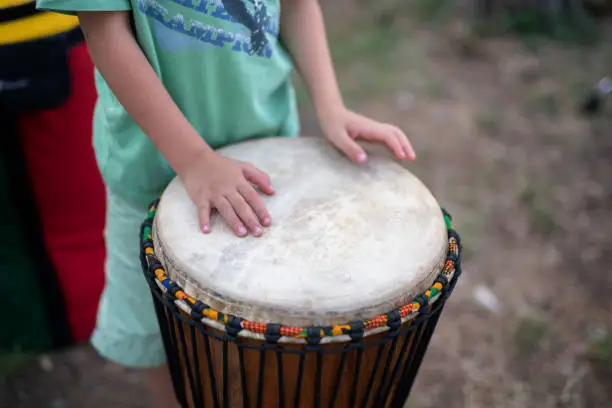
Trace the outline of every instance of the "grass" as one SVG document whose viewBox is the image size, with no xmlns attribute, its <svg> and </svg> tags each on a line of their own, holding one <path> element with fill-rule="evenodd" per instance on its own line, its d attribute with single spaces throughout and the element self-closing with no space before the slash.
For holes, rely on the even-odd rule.
<svg viewBox="0 0 612 408">
<path fill-rule="evenodd" d="M 602 362 L 612 366 L 612 336 L 607 335 L 602 338 L 593 341 L 590 348 L 590 353 L 592 357 Z"/>
<path fill-rule="evenodd" d="M 594 88 L 599 78 L 591 78 L 577 78 L 572 81 L 569 86 L 569 94 L 572 99 L 578 101 L 582 101 Z"/>
<path fill-rule="evenodd" d="M 486 111 L 479 114 L 476 118 L 476 124 L 478 128 L 488 136 L 495 136 L 499 135 L 502 130 L 505 121 L 503 109 L 497 108 L 491 108 Z"/>
<path fill-rule="evenodd" d="M 487 220 L 481 214 L 472 216 L 459 218 L 454 221 L 456 229 L 461 234 L 462 252 L 462 257 L 465 261 L 471 259 L 478 254 L 478 248 L 484 247 L 482 245 L 485 233 Z"/>
<path fill-rule="evenodd" d="M 575 13 L 562 17 L 549 16 L 537 11 L 524 10 L 511 13 L 499 13 L 495 16 L 484 19 L 480 17 L 475 20 L 475 30 L 481 35 L 487 36 L 491 35 L 495 36 L 512 33 L 520 39 L 530 48 L 536 50 L 545 40 L 553 40 L 564 44 L 585 45 L 591 45 L 597 43 L 601 38 L 601 30 L 598 22 L 589 15 L 581 15 Z"/>
<path fill-rule="evenodd" d="M 561 108 L 559 104 L 559 100 L 558 96 L 552 93 L 547 93 L 545 94 L 537 95 L 530 101 L 529 105 L 532 111 L 537 114 L 541 114 L 545 116 L 550 119 L 554 119 L 558 117 L 561 111 Z"/>
<path fill-rule="evenodd" d="M 447 82 L 443 80 L 432 80 L 425 84 L 425 93 L 430 97 L 434 99 L 445 100 L 449 99 L 452 95 Z"/>
<path fill-rule="evenodd" d="M 519 353 L 524 356 L 531 356 L 537 354 L 541 349 L 545 340 L 549 333 L 549 328 L 546 323 L 537 319 L 530 317 L 523 317 L 518 323 L 514 332 L 514 343 L 515 347 Z"/>
<path fill-rule="evenodd" d="M 398 30 L 391 27 L 382 27 L 374 23 L 359 25 L 360 29 L 335 38 L 330 46 L 332 50 L 332 58 L 338 72 L 345 73 L 338 78 L 348 104 L 361 100 L 374 98 L 391 91 L 396 88 L 398 72 L 402 68 L 395 59 L 395 52 L 400 42 L 401 36 Z"/>
<path fill-rule="evenodd" d="M 359 29 L 346 33 L 337 34 L 336 36 L 330 35 L 332 58 L 340 69 L 360 58 L 365 58 L 369 62 L 373 62 L 377 65 L 384 64 L 390 53 L 399 43 L 401 38 L 399 31 L 392 26 L 385 27 L 372 22 L 367 22 L 359 25 Z"/>
<path fill-rule="evenodd" d="M 445 22 L 453 15 L 456 8 L 456 2 L 449 0 L 413 0 L 411 1 L 406 1 L 409 5 L 409 10 L 413 16 L 424 22 Z"/>
<path fill-rule="evenodd" d="M 472 17 L 472 25 L 475 33 L 481 36 L 497 36 L 511 34 L 516 35 L 529 49 L 536 50 L 547 40 L 551 39 L 566 44 L 575 44 L 584 45 L 597 43 L 602 37 L 602 31 L 599 22 L 588 14 L 574 11 L 562 13 L 558 16 L 547 15 L 538 11 L 523 10 L 510 13 L 499 12 L 492 16 L 484 16 L 481 10 L 472 5 L 470 9 L 465 9 Z M 407 10 L 411 15 L 423 22 L 442 24 L 446 23 L 460 11 L 456 1 L 448 0 L 406 0 Z M 496 2 L 493 0 L 485 0 L 489 4 Z"/>
<path fill-rule="evenodd" d="M 414 401 L 410 400 L 408 400 L 403 407 L 404 408 L 418 408 L 418 407 Z"/>
<path fill-rule="evenodd" d="M 359 29 L 346 31 L 335 30 L 332 25 L 328 30 L 328 35 L 333 62 L 337 73 L 340 86 L 348 106 L 361 100 L 371 99 L 396 89 L 398 71 L 403 68 L 394 62 L 394 52 L 401 41 L 401 33 L 392 26 L 382 26 L 372 21 L 355 24 Z M 307 106 L 309 100 L 305 84 L 298 79 L 294 81 L 298 103 L 302 106 Z"/>
<path fill-rule="evenodd" d="M 547 236 L 551 234 L 555 231 L 557 225 L 554 213 L 554 204 L 552 198 L 552 194 L 548 185 L 537 180 L 532 179 L 528 179 L 520 196 L 520 202 L 526 207 L 529 212 L 532 225 L 532 231 Z"/>
<path fill-rule="evenodd" d="M 17 374 L 30 364 L 35 357 L 34 355 L 28 353 L 16 352 L 10 353 L 4 352 L 0 354 L 0 380 L 3 380 Z"/>
</svg>

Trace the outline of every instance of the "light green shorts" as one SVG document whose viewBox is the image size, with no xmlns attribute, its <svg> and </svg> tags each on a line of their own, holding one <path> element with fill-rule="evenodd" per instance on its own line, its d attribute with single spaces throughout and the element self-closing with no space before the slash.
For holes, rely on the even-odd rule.
<svg viewBox="0 0 612 408">
<path fill-rule="evenodd" d="M 156 367 L 165 363 L 165 354 L 149 287 L 146 282 L 140 265 L 139 252 L 140 248 L 139 233 L 140 227 L 147 214 L 148 204 L 136 205 L 110 192 L 107 195 L 107 214 L 105 236 L 107 255 L 105 268 L 106 280 L 99 308 L 96 327 L 92 337 L 92 344 L 102 357 L 127 367 L 148 368 Z"/>
</svg>

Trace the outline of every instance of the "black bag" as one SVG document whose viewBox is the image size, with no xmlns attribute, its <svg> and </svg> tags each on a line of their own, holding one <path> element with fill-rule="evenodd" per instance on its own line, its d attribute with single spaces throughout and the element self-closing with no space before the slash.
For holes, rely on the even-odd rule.
<svg viewBox="0 0 612 408">
<path fill-rule="evenodd" d="M 27 112 L 51 109 L 61 106 L 67 99 L 71 93 L 70 72 L 68 61 L 68 53 L 71 46 L 83 36 L 79 28 L 78 28 L 72 32 L 47 38 L 38 39 L 33 41 L 6 45 L 0 45 L 0 107 L 5 113 L 18 114 Z"/>
</svg>

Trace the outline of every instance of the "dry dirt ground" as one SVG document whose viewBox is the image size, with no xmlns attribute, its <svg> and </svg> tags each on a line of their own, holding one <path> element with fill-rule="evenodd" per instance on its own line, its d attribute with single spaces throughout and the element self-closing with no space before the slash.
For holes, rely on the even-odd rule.
<svg viewBox="0 0 612 408">
<path fill-rule="evenodd" d="M 609 48 L 612 30 L 602 46 L 584 47 L 546 42 L 534 45 L 517 38 L 474 38 L 460 21 L 446 20 L 441 24 L 425 24 L 403 14 L 376 18 L 363 7 L 351 10 L 354 0 L 339 1 L 325 8 L 341 85 L 352 108 L 405 128 L 417 150 L 418 162 L 409 166 L 451 212 L 465 245 L 463 276 L 441 319 L 408 404 L 410 408 L 446 407 L 451 408 L 605 408 L 612 407 L 612 276 L 609 266 L 612 261 L 611 209 L 612 197 L 612 100 L 601 116 L 588 120 L 575 113 L 582 94 L 601 76 L 612 73 L 612 52 Z M 2 383 L 0 406 L 10 408 L 68 408 L 147 407 L 146 390 L 138 373 L 110 368 L 88 348 L 82 347 L 35 360 Z M 317 132 L 312 112 L 306 107 L 303 113 L 305 132 Z"/>
</svg>

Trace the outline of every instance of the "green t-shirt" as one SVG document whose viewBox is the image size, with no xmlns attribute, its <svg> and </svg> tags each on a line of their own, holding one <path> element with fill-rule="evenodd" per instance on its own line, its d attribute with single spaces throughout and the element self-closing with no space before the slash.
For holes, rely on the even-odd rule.
<svg viewBox="0 0 612 408">
<path fill-rule="evenodd" d="M 291 78 L 293 68 L 291 59 L 279 40 L 280 0 L 37 0 L 38 8 L 61 12 L 131 10 L 137 39 L 149 61 L 176 103 L 189 121 L 213 149 L 251 138 L 278 136 L 296 136 L 299 131 L 298 113 Z M 159 152 L 122 107 L 96 70 L 96 83 L 99 96 L 94 115 L 94 146 L 98 163 L 107 186 L 115 192 L 133 201 L 148 202 L 156 198 L 175 175 Z"/>
</svg>

